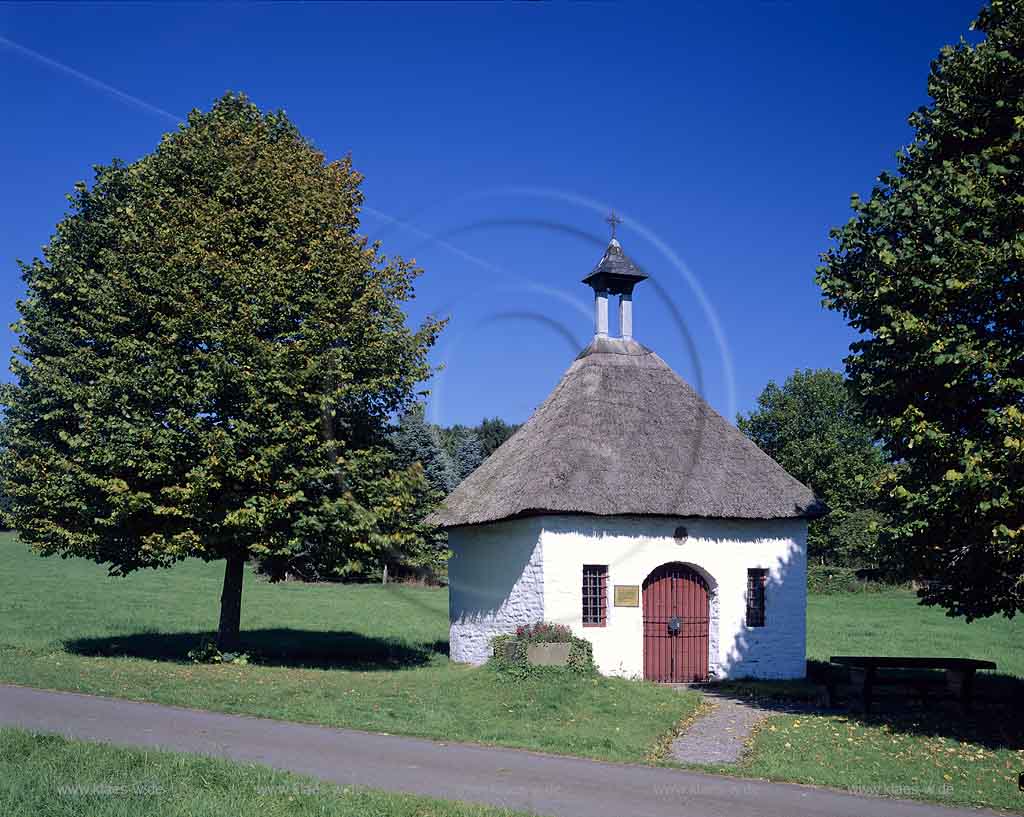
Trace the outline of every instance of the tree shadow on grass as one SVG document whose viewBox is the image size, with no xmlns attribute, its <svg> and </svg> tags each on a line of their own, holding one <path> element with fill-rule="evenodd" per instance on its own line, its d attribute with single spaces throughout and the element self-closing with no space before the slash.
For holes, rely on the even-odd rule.
<svg viewBox="0 0 1024 817">
<path fill-rule="evenodd" d="M 897 686 L 877 686 L 870 715 L 858 711 L 859 692 L 841 686 L 846 677 L 839 678 L 840 703 L 847 704 L 847 716 L 866 725 L 886 725 L 894 732 L 930 737 L 941 737 L 974 744 L 993 750 L 1004 749 L 1018 750 L 1024 747 L 1024 679 L 1002 673 L 980 671 L 976 674 L 972 708 L 968 711 L 963 711 L 958 700 L 943 685 L 941 671 L 890 671 L 887 675 L 900 681 Z M 848 710 L 852 700 L 853 711 Z"/>
<path fill-rule="evenodd" d="M 375 638 L 348 631 L 312 631 L 283 628 L 242 631 L 240 652 L 248 653 L 254 663 L 272 666 L 371 671 L 398 669 L 425 665 L 447 654 L 448 642 L 410 643 L 397 639 Z M 84 638 L 67 641 L 64 646 L 68 652 L 84 656 L 129 657 L 180 663 L 190 663 L 188 652 L 215 638 L 215 633 L 199 631 L 167 633 L 144 632 L 99 638 Z"/>
<path fill-rule="evenodd" d="M 991 749 L 1024 749 L 1024 679 L 1001 673 L 981 671 L 976 676 L 973 708 L 969 713 L 961 711 L 959 703 L 941 688 L 942 673 L 936 671 L 896 673 L 904 676 L 900 686 L 877 686 L 871 714 L 857 711 L 855 693 L 850 687 L 849 670 L 826 662 L 810 660 L 807 678 L 795 681 L 773 681 L 739 680 L 707 685 L 716 695 L 742 700 L 770 712 L 797 714 L 802 713 L 843 716 L 866 726 L 885 726 L 894 732 L 929 737 L 942 737 L 975 744 Z M 830 680 L 836 689 L 837 698 L 831 707 L 826 704 L 826 688 Z M 931 681 L 928 685 L 918 684 L 921 680 Z"/>
</svg>

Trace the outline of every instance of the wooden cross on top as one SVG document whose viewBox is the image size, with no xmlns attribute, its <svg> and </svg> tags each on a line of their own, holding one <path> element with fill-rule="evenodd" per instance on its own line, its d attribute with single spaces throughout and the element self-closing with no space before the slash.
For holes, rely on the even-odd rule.
<svg viewBox="0 0 1024 817">
<path fill-rule="evenodd" d="M 611 238 L 616 239 L 616 228 L 619 224 L 623 223 L 621 217 L 620 219 L 612 209 L 605 221 L 610 225 L 611 231 Z"/>
</svg>

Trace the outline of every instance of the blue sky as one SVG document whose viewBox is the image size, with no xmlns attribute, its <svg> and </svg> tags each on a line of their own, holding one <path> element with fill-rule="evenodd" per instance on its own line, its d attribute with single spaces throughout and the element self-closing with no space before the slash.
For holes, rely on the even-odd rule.
<svg viewBox="0 0 1024 817">
<path fill-rule="evenodd" d="M 905 116 L 926 101 L 927 68 L 941 46 L 966 34 L 978 2 L 862 2 L 639 5 L 622 3 L 550 4 L 0 5 L 0 82 L 6 114 L 0 138 L 4 199 L 0 231 L 0 324 L 13 322 L 22 285 L 14 259 L 36 256 L 66 209 L 64 195 L 98 163 L 140 157 L 192 107 L 205 108 L 225 90 L 244 91 L 264 108 L 284 108 L 307 136 L 333 159 L 349 152 L 366 179 L 363 229 L 390 253 L 416 258 L 424 270 L 409 320 L 430 312 L 452 316 L 432 358 L 446 368 L 432 385 L 430 416 L 440 423 L 474 423 L 486 414 L 521 422 L 543 400 L 593 331 L 590 290 L 579 283 L 600 257 L 608 232 L 602 216 L 612 206 L 625 218 L 618 234 L 626 250 L 653 278 L 635 291 L 635 332 L 726 415 L 751 408 L 765 383 L 803 367 L 839 367 L 853 335 L 838 315 L 824 311 L 812 277 L 830 227 L 848 219 L 850 193 L 865 193 L 911 135 Z M 7 350 L 15 338 L 4 330 L 0 343 Z"/>
</svg>

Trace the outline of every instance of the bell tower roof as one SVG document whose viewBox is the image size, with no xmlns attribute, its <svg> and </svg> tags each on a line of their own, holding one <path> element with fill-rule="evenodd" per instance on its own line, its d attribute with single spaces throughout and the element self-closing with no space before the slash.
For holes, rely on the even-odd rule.
<svg viewBox="0 0 1024 817">
<path fill-rule="evenodd" d="M 592 287 L 597 291 L 603 291 L 612 294 L 631 294 L 635 285 L 648 277 L 624 252 L 618 239 L 613 237 L 609 243 L 604 254 L 594 269 L 582 282 Z"/>
</svg>

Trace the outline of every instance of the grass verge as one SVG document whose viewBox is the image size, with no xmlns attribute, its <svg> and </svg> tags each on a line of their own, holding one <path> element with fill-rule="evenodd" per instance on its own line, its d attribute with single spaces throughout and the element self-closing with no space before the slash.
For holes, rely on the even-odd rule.
<svg viewBox="0 0 1024 817">
<path fill-rule="evenodd" d="M 257 766 L 192 755 L 145 750 L 132 750 L 0 728 L 0 799 L 5 817 L 80 817 L 123 817 L 127 814 L 145 814 L 149 817 L 187 817 L 218 814 L 231 815 L 259 814 L 263 817 L 369 817 L 526 817 L 519 812 L 351 787 L 339 787 L 310 778 Z"/>
</svg>

